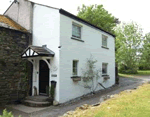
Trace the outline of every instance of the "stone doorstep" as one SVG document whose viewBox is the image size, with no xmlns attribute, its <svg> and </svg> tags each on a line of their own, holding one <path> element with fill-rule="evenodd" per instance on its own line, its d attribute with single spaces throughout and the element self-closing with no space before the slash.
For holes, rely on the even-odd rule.
<svg viewBox="0 0 150 117">
<path fill-rule="evenodd" d="M 43 102 L 37 102 L 30 100 L 26 100 L 23 102 L 27 102 L 37 104 L 48 104 L 51 103 L 47 101 Z"/>
<path fill-rule="evenodd" d="M 52 105 L 52 102 L 44 101 L 46 102 L 38 102 L 30 100 L 24 100 L 23 103 L 24 104 L 27 106 L 36 107 L 46 107 Z"/>
<path fill-rule="evenodd" d="M 25 100 L 29 100 L 39 102 L 46 102 L 49 97 L 47 96 L 29 96 L 25 98 Z"/>
<path fill-rule="evenodd" d="M 54 103 L 52 101 L 48 101 L 49 97 L 47 96 L 28 96 L 30 97 L 26 97 L 25 100 L 22 101 L 24 105 L 32 107 L 46 107 L 51 105 Z"/>
</svg>

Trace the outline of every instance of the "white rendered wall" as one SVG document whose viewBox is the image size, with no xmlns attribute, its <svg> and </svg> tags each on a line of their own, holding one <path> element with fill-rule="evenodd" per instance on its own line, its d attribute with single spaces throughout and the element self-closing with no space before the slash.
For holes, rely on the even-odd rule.
<svg viewBox="0 0 150 117">
<path fill-rule="evenodd" d="M 19 24 L 23 27 L 30 31 L 31 33 L 31 29 L 32 25 L 31 27 L 32 23 L 31 25 L 32 11 L 32 6 L 31 2 L 24 0 L 16 0 L 20 3 L 19 4 L 17 3 L 13 3 L 12 5 L 4 15 L 5 15 L 9 17 L 13 20 Z"/>
<path fill-rule="evenodd" d="M 33 7 L 33 44 L 34 46 L 38 46 L 47 45 L 47 49 L 48 48 L 55 52 L 55 54 L 54 58 L 50 61 L 52 68 L 50 71 L 50 81 L 55 80 L 53 81 L 57 81 L 56 92 L 56 96 L 55 98 L 58 102 L 59 100 L 59 66 L 59 50 L 58 46 L 61 44 L 59 44 L 60 26 L 60 19 L 59 10 L 50 8 L 43 6 L 42 6 L 35 4 Z M 57 74 L 57 77 L 51 77 L 52 74 Z M 38 83 L 36 83 L 36 84 L 38 88 Z"/>
<path fill-rule="evenodd" d="M 60 50 L 60 99 L 60 103 L 62 103 L 74 98 L 81 96 L 84 94 L 88 93 L 91 91 L 88 89 L 86 89 L 81 86 L 79 86 L 83 83 L 80 81 L 76 83 L 72 81 L 71 77 L 72 75 L 72 62 L 73 60 L 77 60 L 79 61 L 78 68 L 78 74 L 80 77 L 81 73 L 81 68 L 84 68 L 85 63 L 87 58 L 89 58 L 91 53 L 97 61 L 98 61 L 96 65 L 97 68 L 102 68 L 102 63 L 108 63 L 108 74 L 110 77 L 110 79 L 104 83 L 102 84 L 106 87 L 111 87 L 115 82 L 115 50 L 114 37 L 113 37 L 108 34 L 97 29 L 91 28 L 90 26 L 84 25 L 84 24 L 74 20 L 61 14 L 60 15 L 60 45 L 62 46 Z M 81 25 L 82 25 L 82 37 L 81 37 L 84 42 L 82 42 L 71 39 L 72 33 L 72 22 L 75 22 Z M 104 34 L 108 36 L 108 44 L 107 44 L 109 49 L 105 49 L 101 47 L 102 45 L 102 34 Z M 102 87 L 98 86 L 97 90 L 102 89 Z M 101 78 L 100 83 L 104 80 Z"/>
</svg>

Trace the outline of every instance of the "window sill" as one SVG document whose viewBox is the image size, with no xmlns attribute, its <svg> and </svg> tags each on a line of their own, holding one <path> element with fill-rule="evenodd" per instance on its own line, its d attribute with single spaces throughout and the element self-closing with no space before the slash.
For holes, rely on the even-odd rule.
<svg viewBox="0 0 150 117">
<path fill-rule="evenodd" d="M 107 76 L 108 76 L 110 75 L 104 74 L 103 73 L 102 77 Z"/>
<path fill-rule="evenodd" d="M 102 46 L 101 45 L 102 48 L 109 49 L 108 47 Z"/>
<path fill-rule="evenodd" d="M 81 81 L 81 76 L 73 76 L 70 78 L 74 81 Z"/>
<path fill-rule="evenodd" d="M 79 41 L 84 42 L 83 40 L 73 37 L 71 37 L 71 39 Z"/>
</svg>

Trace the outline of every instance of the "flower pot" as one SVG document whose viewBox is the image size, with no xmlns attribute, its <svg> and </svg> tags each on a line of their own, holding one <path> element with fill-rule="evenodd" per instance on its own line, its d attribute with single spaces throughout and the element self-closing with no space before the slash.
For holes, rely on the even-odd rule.
<svg viewBox="0 0 150 117">
<path fill-rule="evenodd" d="M 79 76 L 75 76 L 71 77 L 73 81 L 81 81 L 81 77 Z"/>
</svg>

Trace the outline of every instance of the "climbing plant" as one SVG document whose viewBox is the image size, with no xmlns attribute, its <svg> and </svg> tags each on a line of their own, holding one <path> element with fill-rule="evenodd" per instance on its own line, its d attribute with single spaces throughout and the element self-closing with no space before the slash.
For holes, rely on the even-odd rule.
<svg viewBox="0 0 150 117">
<path fill-rule="evenodd" d="M 96 69 L 96 66 L 97 60 L 94 60 L 93 56 L 91 54 L 90 58 L 87 59 L 86 64 L 84 69 L 82 69 L 82 76 L 81 77 L 83 81 L 84 85 L 84 87 L 90 89 L 92 93 L 94 93 L 98 85 L 98 79 L 102 78 L 101 77 L 101 70 L 100 69 Z"/>
</svg>

